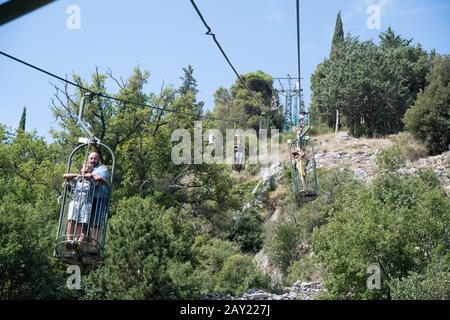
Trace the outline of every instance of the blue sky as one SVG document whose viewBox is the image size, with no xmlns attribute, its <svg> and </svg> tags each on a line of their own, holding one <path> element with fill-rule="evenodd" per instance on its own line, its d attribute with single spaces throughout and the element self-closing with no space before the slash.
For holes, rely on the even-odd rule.
<svg viewBox="0 0 450 320">
<path fill-rule="evenodd" d="M 213 92 L 220 86 L 230 87 L 235 82 L 235 76 L 209 37 L 204 35 L 205 29 L 188 0 L 132 0 L 128 1 L 84 0 L 60 0 L 0 27 L 0 50 L 15 56 L 64 77 L 76 72 L 88 81 L 96 66 L 104 73 L 109 67 L 115 76 L 126 78 L 130 76 L 134 67 L 139 65 L 142 70 L 148 70 L 151 76 L 145 92 L 158 92 L 163 83 L 179 86 L 183 67 L 192 64 L 199 91 L 198 99 L 205 101 L 207 110 L 213 106 Z M 449 29 L 450 21 L 450 0 L 301 0 L 302 77 L 306 104 L 310 101 L 309 79 L 315 68 L 329 53 L 337 11 L 342 10 L 344 32 L 359 36 L 363 40 L 374 39 L 390 25 L 405 38 L 414 38 L 414 43 L 420 42 L 426 50 L 435 49 L 442 54 L 450 53 Z M 296 75 L 296 33 L 295 0 L 196 0 L 197 5 L 240 74 L 260 70 L 282 78 L 287 74 Z M 58 128 L 49 108 L 54 90 L 49 82 L 58 83 L 54 79 L 0 56 L 0 123 L 17 128 L 23 107 L 27 105 L 27 130 L 36 129 L 39 134 L 49 138 L 50 127 Z M 366 23 L 369 17 L 367 7 L 377 5 L 381 10 L 381 29 L 368 29 Z M 71 4 L 78 6 L 81 14 L 80 29 L 68 30 L 66 23 L 70 15 L 66 11 Z M 108 91 L 112 94 L 119 90 L 111 80 L 108 84 Z"/>
</svg>

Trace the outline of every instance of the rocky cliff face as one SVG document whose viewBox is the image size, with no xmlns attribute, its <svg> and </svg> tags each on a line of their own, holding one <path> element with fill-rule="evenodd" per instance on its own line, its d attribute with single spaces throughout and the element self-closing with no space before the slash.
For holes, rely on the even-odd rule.
<svg viewBox="0 0 450 320">
<path fill-rule="evenodd" d="M 341 132 L 333 136 L 326 136 L 321 139 L 320 136 L 316 144 L 316 160 L 317 168 L 345 168 L 351 170 L 355 175 L 359 179 L 369 182 L 374 178 L 378 170 L 375 162 L 377 155 L 383 150 L 393 145 L 390 141 L 382 139 L 373 140 L 365 139 L 356 139 L 351 137 L 346 133 Z"/>
<path fill-rule="evenodd" d="M 316 139 L 316 162 L 318 168 L 346 168 L 352 171 L 359 180 L 369 183 L 378 175 L 379 171 L 375 162 L 378 155 L 382 150 L 394 146 L 394 142 L 389 139 L 358 139 L 350 137 L 347 133 L 341 132 L 335 135 L 327 135 L 319 137 Z M 413 161 L 407 160 L 404 167 L 398 170 L 400 173 L 414 173 L 421 169 L 428 168 L 435 172 L 441 180 L 448 195 L 450 195 L 450 151 L 433 157 L 426 157 Z"/>
<path fill-rule="evenodd" d="M 443 183 L 447 196 L 450 196 L 450 152 L 447 152 L 440 155 L 431 157 L 423 158 L 416 161 L 407 161 L 404 168 L 399 169 L 399 172 L 408 173 L 412 174 L 418 171 L 419 169 L 428 168 L 435 172 Z"/>
<path fill-rule="evenodd" d="M 249 290 L 239 297 L 234 297 L 230 295 L 223 297 L 219 295 L 211 295 L 207 297 L 208 299 L 229 300 L 313 300 L 323 291 L 321 283 L 317 282 L 304 282 L 298 281 L 291 287 L 284 288 L 284 293 L 278 294 L 269 293 L 261 290 L 255 289 Z"/>
</svg>

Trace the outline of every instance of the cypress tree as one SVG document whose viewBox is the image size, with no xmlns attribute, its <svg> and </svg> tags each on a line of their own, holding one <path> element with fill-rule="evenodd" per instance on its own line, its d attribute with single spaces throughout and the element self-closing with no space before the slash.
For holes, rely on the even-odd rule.
<svg viewBox="0 0 450 320">
<path fill-rule="evenodd" d="M 344 40 L 344 36 L 343 25 L 341 15 L 341 11 L 339 11 L 336 20 L 335 30 L 333 38 L 332 43 L 331 55 L 334 55 L 338 47 Z"/>
<path fill-rule="evenodd" d="M 23 110 L 19 124 L 18 130 L 25 131 L 26 121 L 26 107 L 24 107 Z"/>
</svg>

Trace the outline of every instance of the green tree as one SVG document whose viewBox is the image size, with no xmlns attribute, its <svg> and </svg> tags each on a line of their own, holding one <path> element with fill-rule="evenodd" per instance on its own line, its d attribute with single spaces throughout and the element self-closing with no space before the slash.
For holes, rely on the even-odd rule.
<svg viewBox="0 0 450 320">
<path fill-rule="evenodd" d="M 191 93 L 196 94 L 198 93 L 197 86 L 197 82 L 193 75 L 194 70 L 192 66 L 190 64 L 187 68 L 183 68 L 184 75 L 181 79 L 183 82 L 180 88 L 180 93 L 183 95 L 187 93 L 188 92 L 193 92 Z"/>
<path fill-rule="evenodd" d="M 203 112 L 203 103 L 196 100 L 196 81 L 193 76 L 193 67 L 184 68 L 184 77 L 180 88 L 176 89 L 169 86 L 162 89 L 159 94 L 145 94 L 143 89 L 149 78 L 149 73 L 136 67 L 132 76 L 124 82 L 116 81 L 120 90 L 115 96 L 120 99 L 139 103 L 125 103 L 102 98 L 94 100 L 86 106 L 85 121 L 97 137 L 114 150 L 117 165 L 114 180 L 116 185 L 114 199 L 136 195 L 155 197 L 160 204 L 166 207 L 184 208 L 192 213 L 192 219 L 199 219 L 211 226 L 212 232 L 221 233 L 228 223 L 228 210 L 234 208 L 228 195 L 231 189 L 231 181 L 222 165 L 175 165 L 171 160 L 172 141 L 170 136 L 175 129 L 184 128 L 193 133 L 193 122 L 199 119 Z M 61 103 L 66 99 L 60 98 L 53 106 L 53 111 L 60 121 L 64 131 L 55 135 L 56 141 L 70 149 L 76 145 L 76 137 L 84 135 L 76 123 L 76 115 L 78 111 L 81 93 L 77 92 L 76 97 L 66 96 L 67 105 Z M 75 80 L 96 92 L 105 92 L 105 82 L 108 77 L 115 80 L 111 72 L 107 75 L 96 73 L 92 76 L 92 84 L 85 83 L 75 75 Z M 107 165 L 111 164 L 111 159 L 101 154 L 101 162 Z M 181 113 L 165 112 L 167 108 Z M 159 109 L 151 109 L 152 105 Z"/>
<path fill-rule="evenodd" d="M 420 44 L 413 46 L 410 40 L 405 40 L 395 34 L 391 29 L 380 35 L 381 42 L 380 49 L 382 53 L 379 68 L 379 87 L 381 94 L 381 100 L 382 110 L 380 120 L 375 122 L 377 131 L 383 134 L 397 133 L 404 129 L 404 125 L 402 119 L 406 111 L 415 101 L 419 92 L 424 89 L 427 84 L 426 76 L 430 69 L 430 55 L 423 50 Z"/>
<path fill-rule="evenodd" d="M 152 198 L 133 197 L 121 200 L 111 221 L 107 240 L 108 252 L 104 266 L 89 275 L 86 286 L 86 295 L 97 298 L 128 299 L 188 299 L 205 297 L 209 293 L 218 292 L 223 293 L 224 284 L 230 282 L 224 278 L 230 258 L 240 253 L 239 246 L 234 243 L 202 235 L 203 224 L 193 221 L 185 210 L 165 209 Z M 259 281 L 263 279 L 252 262 L 243 269 L 234 270 L 236 277 L 242 280 L 240 289 L 248 289 L 250 285 L 267 284 Z"/>
<path fill-rule="evenodd" d="M 26 107 L 24 107 L 23 110 L 20 120 L 18 128 L 18 130 L 25 131 L 26 127 Z"/>
<path fill-rule="evenodd" d="M 332 44 L 331 55 L 333 56 L 342 44 L 344 40 L 344 33 L 342 20 L 341 15 L 341 11 L 339 11 L 336 20 L 335 29 L 333 37 Z"/>
<path fill-rule="evenodd" d="M 182 272 L 187 277 L 192 270 L 191 250 L 195 237 L 193 226 L 188 220 L 185 212 L 172 209 L 165 209 L 150 198 L 134 197 L 122 200 L 118 205 L 116 214 L 110 219 L 110 226 L 107 239 L 108 253 L 104 267 L 91 277 L 91 281 L 104 293 L 106 298 L 121 299 L 172 299 L 195 295 L 197 288 L 178 285 L 177 281 L 181 276 L 174 271 Z"/>
<path fill-rule="evenodd" d="M 278 267 L 284 272 L 291 272 L 295 273 L 300 260 L 306 261 L 305 255 L 307 248 L 311 242 L 311 235 L 315 229 L 327 224 L 329 220 L 334 214 L 342 209 L 344 201 L 347 197 L 351 198 L 353 191 L 362 187 L 361 183 L 356 180 L 352 173 L 348 171 L 330 170 L 324 170 L 320 169 L 318 173 L 318 177 L 320 194 L 320 198 L 315 201 L 305 205 L 299 211 L 292 207 L 292 195 L 288 200 L 287 204 L 283 205 L 282 213 L 282 218 L 278 221 L 274 231 L 267 244 L 267 251 L 272 263 Z M 295 262 L 296 266 L 292 266 Z"/>
<path fill-rule="evenodd" d="M 390 29 L 380 35 L 381 43 L 378 47 L 371 41 L 361 42 L 356 38 L 348 35 L 340 44 L 330 57 L 319 64 L 311 78 L 312 99 L 311 112 L 316 123 L 325 123 L 330 127 L 334 127 L 336 123 L 340 122 L 349 129 L 350 133 L 356 136 L 370 136 L 391 134 L 403 130 L 403 124 L 402 119 L 407 109 L 414 101 L 419 91 L 426 86 L 426 77 L 430 64 L 430 56 L 424 51 L 420 45 L 412 46 L 410 40 L 404 40 Z"/>
<path fill-rule="evenodd" d="M 125 81 L 118 81 L 110 72 L 106 75 L 95 72 L 90 83 L 74 76 L 75 81 L 97 92 L 106 93 L 105 83 L 108 78 L 114 80 L 119 87 L 116 97 L 123 100 L 134 101 L 139 105 L 98 98 L 86 105 L 85 120 L 92 132 L 115 151 L 117 163 L 114 179 L 114 193 L 110 213 L 111 228 L 106 247 L 106 264 L 94 270 L 85 270 L 81 295 L 65 290 L 66 273 L 63 264 L 51 258 L 58 217 L 58 205 L 56 201 L 61 191 L 61 184 L 67 156 L 77 143 L 77 137 L 85 135 L 76 124 L 82 92 L 76 90 L 72 96 L 68 88 L 58 88 L 52 108 L 62 130 L 52 132 L 55 142 L 49 143 L 34 133 L 13 134 L 0 125 L 0 242 L 2 246 L 0 267 L 4 277 L 0 279 L 3 298 L 118 298 L 157 297 L 178 298 L 196 298 L 214 290 L 217 281 L 215 276 L 203 285 L 201 280 L 212 270 L 202 263 L 203 254 L 193 249 L 197 236 L 227 238 L 231 227 L 233 213 L 243 205 L 238 197 L 231 195 L 232 185 L 228 170 L 222 165 L 175 165 L 171 160 L 171 132 L 177 128 L 186 128 L 192 132 L 192 124 L 202 113 L 203 102 L 197 102 L 195 80 L 192 76 L 192 68 L 185 69 L 185 79 L 181 88 L 165 87 L 157 94 L 142 91 L 150 75 L 136 67 L 132 76 Z M 224 258 L 239 253 L 239 246 L 232 244 L 237 251 L 225 249 Z M 168 113 L 166 108 L 192 113 L 192 115 Z M 102 153 L 102 162 L 110 166 L 112 160 Z M 127 255 L 128 247 L 135 256 Z M 155 110 L 144 105 L 159 106 Z M 221 269 L 221 265 L 214 267 L 217 273 Z M 146 261 L 138 261 L 145 255 Z M 20 269 L 23 264 L 27 270 Z M 118 268 L 112 267 L 117 262 Z"/>
<path fill-rule="evenodd" d="M 73 295 L 65 288 L 67 277 L 62 269 L 58 268 L 56 261 L 51 258 L 53 245 L 54 227 L 55 221 L 48 212 L 49 208 L 41 202 L 30 204 L 21 204 L 4 199 L 0 206 L 0 299 L 4 300 L 33 299 L 58 299 L 69 298 Z"/>
<path fill-rule="evenodd" d="M 435 180 L 422 175 L 412 175 L 386 174 L 378 178 L 373 185 L 353 192 L 351 196 L 343 201 L 343 208 L 334 214 L 328 223 L 313 233 L 313 250 L 324 267 L 326 283 L 330 298 L 339 299 L 387 299 L 391 297 L 391 288 L 389 284 L 414 272 L 423 273 L 435 257 L 442 254 L 443 248 L 447 253 L 449 248 L 441 245 L 449 242 L 449 221 L 447 217 L 450 210 L 450 204 L 443 194 L 441 187 L 435 185 Z M 381 273 L 381 290 L 370 290 L 366 284 L 369 275 L 366 270 L 373 265 L 379 266 Z"/>
<path fill-rule="evenodd" d="M 430 74 L 428 76 L 428 85 L 423 92 L 420 92 L 415 103 L 406 113 L 403 120 L 407 128 L 413 135 L 424 143 L 430 153 L 434 155 L 442 152 L 448 150 L 450 141 L 450 56 L 435 57 Z"/>
<path fill-rule="evenodd" d="M 32 132 L 19 132 L 14 135 L 0 125 L 0 299 L 64 299 L 76 297 L 78 295 L 65 288 L 67 276 L 62 264 L 52 257 L 58 213 L 57 199 L 61 182 L 63 164 L 59 147 L 55 144 L 47 144 L 43 138 L 38 137 Z"/>
<path fill-rule="evenodd" d="M 412 42 L 412 39 L 409 40 L 403 39 L 398 35 L 396 35 L 394 31 L 390 25 L 387 30 L 380 35 L 380 39 L 381 41 L 380 45 L 382 49 L 395 49 L 401 47 L 409 46 Z"/>
<path fill-rule="evenodd" d="M 301 244 L 304 238 L 300 225 L 292 221 L 288 221 L 286 222 L 277 224 L 274 233 L 269 241 L 268 250 L 267 252 L 271 262 L 282 270 L 282 272 L 286 273 L 291 263 L 299 259 L 301 255 Z"/>
<path fill-rule="evenodd" d="M 245 74 L 241 76 L 246 85 L 245 86 L 238 78 L 229 91 L 224 88 L 219 88 L 215 94 L 215 106 L 212 115 L 219 117 L 225 114 L 227 119 L 238 119 L 238 127 L 245 129 L 252 128 L 258 131 L 259 127 L 260 116 L 262 112 L 268 112 L 270 108 L 273 92 L 273 78 L 269 75 L 261 71 L 256 71 Z M 281 123 L 278 114 L 274 113 L 271 118 L 272 126 L 275 126 L 281 130 Z M 247 86 L 262 104 L 261 104 L 247 91 Z M 230 124 L 219 124 L 216 126 L 222 127 Z"/>
<path fill-rule="evenodd" d="M 197 267 L 195 271 L 197 279 L 192 279 L 201 285 L 199 290 L 202 297 L 215 292 L 218 287 L 219 280 L 218 275 L 223 266 L 225 261 L 230 257 L 241 253 L 239 245 L 230 241 L 224 241 L 217 238 L 213 238 L 209 239 L 204 236 L 197 237 L 193 247 L 193 253 L 194 259 L 197 263 Z"/>
</svg>

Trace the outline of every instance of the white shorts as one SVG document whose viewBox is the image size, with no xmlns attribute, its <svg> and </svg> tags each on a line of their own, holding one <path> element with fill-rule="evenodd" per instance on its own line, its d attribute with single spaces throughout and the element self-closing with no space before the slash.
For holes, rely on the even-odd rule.
<svg viewBox="0 0 450 320">
<path fill-rule="evenodd" d="M 73 220 L 77 222 L 78 223 L 86 223 L 86 225 L 89 221 L 92 207 L 92 204 L 87 202 L 80 201 L 76 201 L 76 202 L 72 200 L 69 204 L 68 211 L 68 220 Z"/>
</svg>

